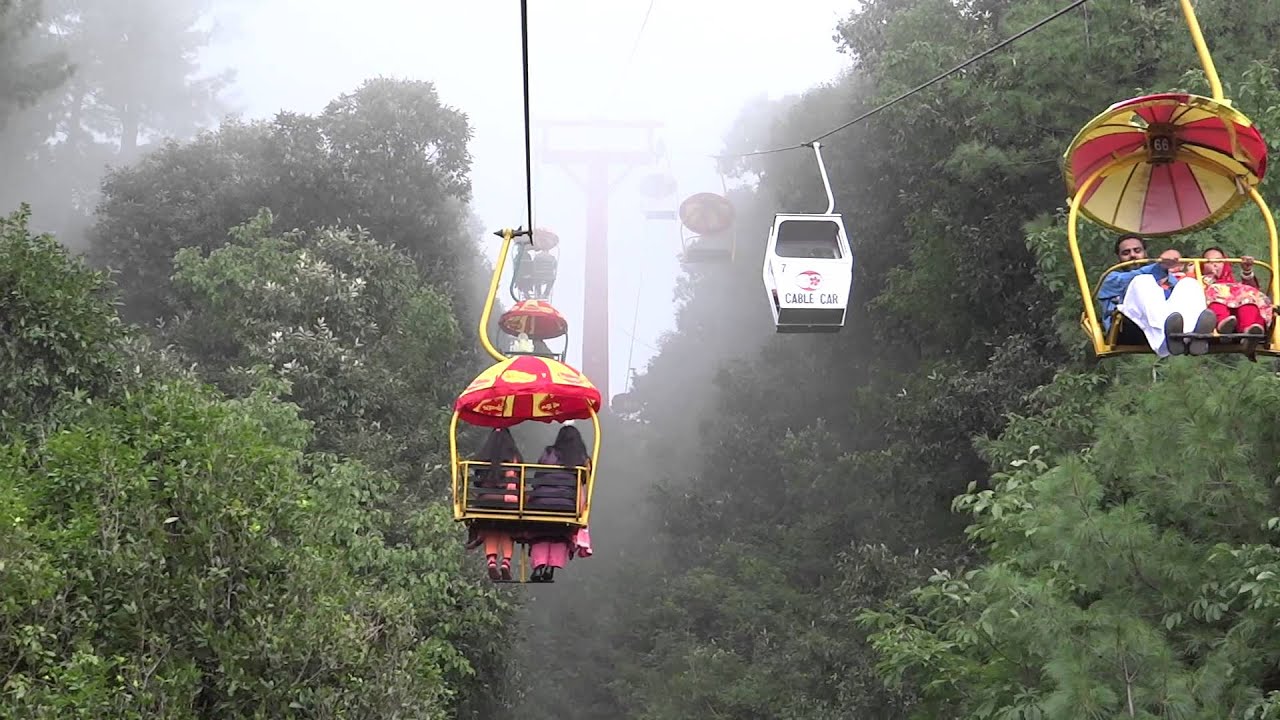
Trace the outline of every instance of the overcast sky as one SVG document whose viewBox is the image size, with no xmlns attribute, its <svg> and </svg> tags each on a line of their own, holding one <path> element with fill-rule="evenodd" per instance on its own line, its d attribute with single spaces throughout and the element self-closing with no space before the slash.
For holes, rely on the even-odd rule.
<svg viewBox="0 0 1280 720">
<path fill-rule="evenodd" d="M 544 122 L 601 118 L 660 121 L 680 197 L 721 187 L 710 158 L 746 100 L 762 95 L 776 98 L 833 78 L 846 63 L 832 39 L 836 23 L 854 7 L 854 0 L 790 0 L 786 3 L 715 0 L 531 0 L 530 9 L 531 86 L 535 144 Z M 473 207 L 490 230 L 525 224 L 520 12 L 518 0 L 255 0 L 222 17 L 223 33 L 206 58 L 211 67 L 234 67 L 239 75 L 229 97 L 247 118 L 267 117 L 281 109 L 315 113 L 333 98 L 378 75 L 434 81 L 445 103 L 467 112 L 473 127 Z M 647 203 L 632 184 L 622 183 L 610 199 L 610 395 L 626 388 L 628 350 L 634 349 L 633 367 L 644 368 L 659 335 L 672 327 L 672 292 L 679 270 L 679 234 L 644 227 L 641 214 Z M 534 166 L 535 223 L 555 230 L 562 239 L 559 277 L 553 301 L 575 327 L 568 362 L 580 368 L 585 194 L 557 165 Z M 738 257 L 758 264 L 768 228 L 759 228 L 759 242 Z M 553 140 L 566 147 L 587 137 L 570 135 Z M 640 309 L 633 349 L 630 333 L 638 298 Z"/>
</svg>

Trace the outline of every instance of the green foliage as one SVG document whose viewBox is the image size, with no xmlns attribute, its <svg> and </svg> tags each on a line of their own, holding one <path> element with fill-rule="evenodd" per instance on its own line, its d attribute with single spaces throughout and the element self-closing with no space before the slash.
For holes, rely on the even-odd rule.
<svg viewBox="0 0 1280 720">
<path fill-rule="evenodd" d="M 235 232 L 237 244 L 206 258 L 189 251 L 178 265 L 193 311 L 169 329 L 178 339 L 203 330 L 212 348 L 229 348 L 206 373 L 238 381 L 239 398 L 228 398 L 183 368 L 187 359 L 123 329 L 108 298 L 105 276 L 72 259 L 50 237 L 30 235 L 23 210 L 0 224 L 0 271 L 5 417 L 0 429 L 0 661 L 0 716 L 22 718 L 478 717 L 486 714 L 506 643 L 510 606 L 479 583 L 460 550 L 458 532 L 447 505 L 408 487 L 428 452 L 439 454 L 443 414 L 428 403 L 448 388 L 435 378 L 408 376 L 447 370 L 458 336 L 446 299 L 424 287 L 411 260 L 361 235 L 333 230 L 273 239 L 267 212 Z M 337 452 L 317 452 L 316 432 L 338 446 L 342 430 L 376 422 L 375 411 L 397 424 L 388 447 L 423 451 L 390 460 L 357 444 Z M 307 338 L 284 350 L 321 371 L 271 372 L 270 340 L 292 322 Z M 327 313 L 342 323 L 331 332 L 311 333 L 313 313 Z M 282 394 L 308 402 L 314 423 Z M 262 356 L 266 365 L 244 368 L 233 363 Z M 267 286 L 282 281 L 299 296 Z M 366 455 L 385 470 L 350 456 Z M 361 380 L 369 386 L 341 395 Z"/>
<path fill-rule="evenodd" d="M 425 271 L 427 282 L 451 296 L 478 267 L 475 248 L 464 227 L 470 129 L 463 114 L 441 104 L 434 86 L 429 82 L 376 80 L 336 99 L 317 117 L 282 112 L 272 120 L 247 124 L 231 121 L 189 143 L 168 142 L 133 167 L 113 171 L 103 183 L 103 199 L 92 234 L 95 261 L 116 269 L 125 296 L 127 317 L 145 321 L 174 312 L 171 261 L 179 249 L 192 246 L 207 254 L 227 243 L 226 231 L 268 206 L 281 226 L 309 231 L 332 225 L 365 228 L 382 243 L 405 248 Z"/>
<path fill-rule="evenodd" d="M 759 298 L 759 265 L 691 269 L 677 288 L 678 324 L 632 392 L 639 403 L 645 461 L 619 470 L 616 482 L 653 485 L 652 527 L 592 535 L 637 554 L 608 601 L 609 616 L 566 677 L 600 679 L 587 665 L 620 667 L 607 701 L 593 688 L 589 707 L 521 708 L 521 717 L 594 717 L 611 712 L 649 720 L 687 716 L 813 718 L 1257 717 L 1275 712 L 1269 627 L 1261 619 L 1224 629 L 1221 588 L 1266 572 L 1267 556 L 1245 558 L 1256 573 L 1208 575 L 1221 542 L 1260 548 L 1270 490 L 1263 464 L 1274 456 L 1266 376 L 1232 362 L 1185 360 L 1168 368 L 1141 356 L 1092 365 L 1078 327 L 1082 301 L 1065 241 L 1061 155 L 1082 124 L 1119 99 L 1176 88 L 1207 91 L 1176 3 L 1094 3 L 822 143 L 823 153 L 855 253 L 854 291 L 846 326 L 838 336 L 773 335 Z M 1052 0 L 877 0 L 860 4 L 836 30 L 854 66 L 836 81 L 775 103 L 752 102 L 726 141 L 728 154 L 786 145 L 822 134 L 1061 8 Z M 1202 0 L 1196 6 L 1230 96 L 1276 142 L 1275 28 L 1280 26 L 1280 5 L 1262 0 Z M 741 228 L 767 227 L 774 211 L 820 211 L 822 191 L 810 153 L 794 152 L 737 158 L 724 169 L 755 185 L 730 191 Z M 1175 240 L 1183 250 L 1214 244 L 1260 256 L 1263 245 L 1255 212 L 1248 210 L 1211 231 Z M 1112 235 L 1082 223 L 1081 244 L 1091 281 L 1110 261 Z M 963 534 L 951 500 L 967 486 L 992 534 Z M 1232 382 L 1247 408 L 1227 413 L 1204 384 Z M 1137 561 L 1104 547 L 1099 538 L 1136 547 Z M 1162 624 L 1181 612 L 1187 636 Z M 563 613 L 561 628 L 578 628 L 582 614 Z M 989 465 L 1020 470 L 991 479 Z M 1144 400 L 1154 371 L 1161 391 Z M 1212 446 L 1226 465 L 1203 460 Z M 1218 472 L 1219 484 L 1188 477 Z M 920 591 L 883 607 L 916 584 Z"/>
<path fill-rule="evenodd" d="M 230 392 L 241 393 L 258 381 L 263 366 L 290 383 L 289 397 L 316 426 L 315 449 L 356 456 L 377 466 L 394 469 L 401 479 L 418 478 L 427 468 L 446 462 L 448 408 L 459 382 L 460 333 L 449 299 L 424 284 L 409 256 L 377 243 L 366 234 L 328 228 L 309 234 L 295 232 L 273 238 L 271 213 L 265 211 L 232 231 L 232 243 L 205 256 L 195 248 L 184 249 L 176 256 L 174 280 L 179 318 L 165 334 L 200 366 L 205 376 Z"/>
<path fill-rule="evenodd" d="M 1095 400 L 1087 452 L 1061 444 L 1048 455 L 1037 444 L 993 478 L 994 488 L 960 495 L 955 506 L 975 515 L 967 534 L 987 547 L 990 561 L 965 573 L 938 572 L 903 605 L 864 614 L 887 677 L 916 679 L 925 697 L 918 718 L 943 711 L 973 718 L 1179 717 L 1186 718 L 1241 717 L 1275 682 L 1268 669 L 1280 655 L 1275 636 L 1261 631 L 1275 621 L 1266 593 L 1276 521 L 1267 507 L 1276 501 L 1274 482 L 1280 439 L 1274 420 L 1280 401 L 1280 379 L 1256 366 L 1181 360 L 1166 367 L 1155 382 L 1137 367 Z M 1044 420 L 1016 419 L 1009 431 L 1020 438 L 1047 434 Z"/>
<path fill-rule="evenodd" d="M 124 333 L 116 315 L 104 273 L 92 271 L 81 260 L 72 258 L 50 235 L 32 236 L 28 228 L 29 209 L 24 205 L 18 212 L 0 219 L 0 433 L 38 420 L 71 393 L 80 401 L 106 392 L 120 377 L 120 346 Z"/>
<path fill-rule="evenodd" d="M 452 550 L 452 521 L 439 506 L 414 513 L 404 524 L 413 529 L 411 543 L 392 547 L 383 538 L 392 519 L 369 503 L 393 489 L 390 477 L 332 457 L 304 454 L 310 426 L 263 390 L 241 400 L 225 400 L 189 381 L 151 382 L 116 406 L 103 406 L 39 442 L 8 444 L 0 454 L 0 579 L 7 591 L 0 607 L 0 661 L 9 669 L 0 699 L 5 716 L 38 718 L 269 717 L 273 716 L 451 718 L 452 684 L 473 672 L 459 645 L 496 626 L 472 584 L 459 582 L 459 554 Z"/>
</svg>

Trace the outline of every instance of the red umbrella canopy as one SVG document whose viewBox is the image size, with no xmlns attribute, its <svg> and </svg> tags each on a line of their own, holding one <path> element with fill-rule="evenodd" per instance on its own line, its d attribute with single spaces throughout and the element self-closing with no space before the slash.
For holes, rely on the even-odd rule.
<svg viewBox="0 0 1280 720">
<path fill-rule="evenodd" d="M 499 326 L 507 335 L 518 336 L 523 332 L 531 339 L 553 339 L 564 335 L 568 330 L 568 323 L 564 316 L 547 301 L 540 299 L 521 300 L 499 318 Z"/>
<path fill-rule="evenodd" d="M 583 374 L 569 366 L 551 359 L 534 356 L 517 356 L 492 366 L 477 376 L 455 402 L 455 408 L 461 419 L 469 424 L 490 427 L 508 427 L 531 420 L 549 423 L 588 418 L 601 409 L 601 393 Z"/>
<path fill-rule="evenodd" d="M 1090 176 L 1102 169 L 1103 176 L 1093 184 L 1081 202 L 1081 211 L 1094 222 L 1113 230 L 1151 236 L 1169 235 L 1207 227 L 1223 220 L 1247 200 L 1247 188 L 1260 184 L 1266 170 L 1266 147 L 1262 136 L 1246 116 L 1226 105 L 1204 97 L 1182 93 L 1167 93 L 1134 98 L 1115 104 L 1089 122 L 1074 139 L 1064 157 L 1067 188 L 1072 196 Z"/>
</svg>

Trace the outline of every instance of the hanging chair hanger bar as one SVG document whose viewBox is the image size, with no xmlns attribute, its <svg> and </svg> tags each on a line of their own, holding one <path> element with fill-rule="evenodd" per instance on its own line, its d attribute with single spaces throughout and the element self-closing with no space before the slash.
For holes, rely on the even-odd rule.
<svg viewBox="0 0 1280 720">
<path fill-rule="evenodd" d="M 828 201 L 828 205 L 824 214 L 832 214 L 834 210 L 835 201 L 823 159 L 820 150 L 820 142 L 814 141 L 806 144 L 813 148 Z"/>
<path fill-rule="evenodd" d="M 1196 15 L 1190 0 L 1180 0 L 1181 7 L 1193 42 L 1210 86 L 1213 100 L 1224 104 L 1228 104 L 1224 97 L 1223 89 L 1209 50 L 1205 41 Z"/>
</svg>

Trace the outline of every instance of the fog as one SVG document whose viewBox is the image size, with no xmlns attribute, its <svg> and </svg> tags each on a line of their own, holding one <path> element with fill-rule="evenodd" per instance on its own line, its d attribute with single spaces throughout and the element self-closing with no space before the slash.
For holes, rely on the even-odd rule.
<svg viewBox="0 0 1280 720">
<path fill-rule="evenodd" d="M 541 131 L 560 120 L 659 121 L 668 156 L 621 177 L 610 198 L 609 234 L 610 356 L 608 386 L 612 395 L 625 390 L 629 366 L 642 368 L 672 323 L 672 292 L 680 271 L 678 231 L 674 224 L 643 223 L 645 208 L 675 209 L 677 200 L 699 190 L 719 191 L 722 183 L 710 156 L 721 150 L 722 137 L 748 100 L 796 93 L 834 76 L 848 62 L 831 40 L 837 20 L 849 12 L 851 3 L 839 0 L 794 0 L 785 6 L 746 12 L 731 0 L 617 0 L 608 3 L 565 0 L 529 3 L 530 78 L 535 154 L 533 197 L 535 224 L 553 229 L 562 237 L 555 303 L 574 327 L 568 361 L 580 367 L 587 196 L 562 166 L 541 162 Z M 520 6 L 514 0 L 481 3 L 309 0 L 262 0 L 214 10 L 218 33 L 201 60 L 208 73 L 232 68 L 237 74 L 224 96 L 245 118 L 265 118 L 280 110 L 313 113 L 366 78 L 382 75 L 433 81 L 446 103 L 467 112 L 473 128 L 473 207 L 489 229 L 526 224 L 521 57 Z M 647 201 L 634 182 L 666 161 L 678 183 L 677 198 Z M 547 138 L 559 147 L 638 143 L 635 137 L 589 137 L 575 133 Z M 744 262 L 755 262 L 766 231 L 743 228 Z"/>
</svg>

